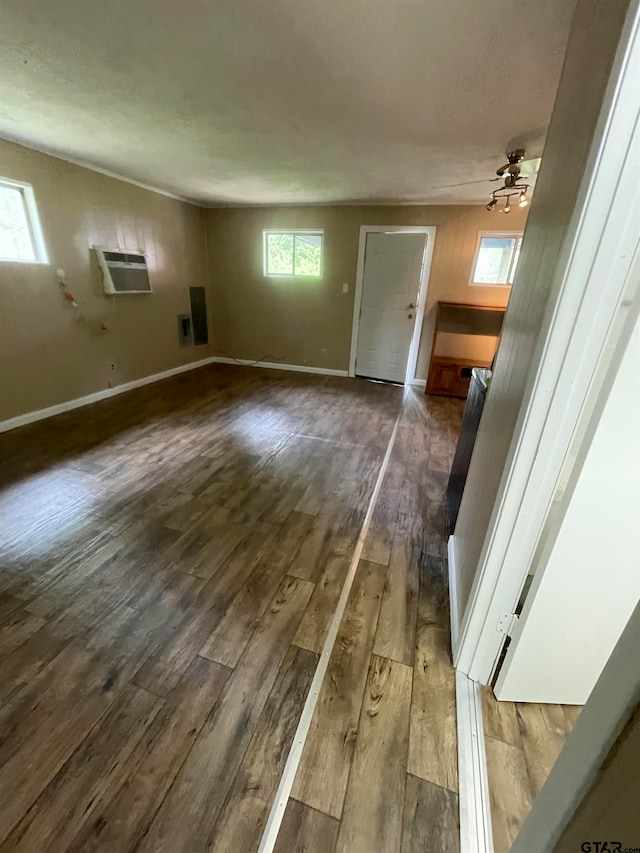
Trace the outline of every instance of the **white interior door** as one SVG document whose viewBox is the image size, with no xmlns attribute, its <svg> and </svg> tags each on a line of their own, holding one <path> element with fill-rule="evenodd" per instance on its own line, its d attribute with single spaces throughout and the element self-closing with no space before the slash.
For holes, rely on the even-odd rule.
<svg viewBox="0 0 640 853">
<path fill-rule="evenodd" d="M 356 357 L 356 375 L 396 382 L 404 383 L 415 322 L 417 301 L 426 237 L 425 233 L 386 233 L 369 232 L 366 239 L 362 295 Z"/>
<path fill-rule="evenodd" d="M 543 547 L 529 592 L 496 683 L 496 697 L 509 701 L 584 704 L 640 598 L 640 361 L 640 329 L 637 321 L 571 493 L 568 497 L 557 536 L 548 547 Z"/>
</svg>

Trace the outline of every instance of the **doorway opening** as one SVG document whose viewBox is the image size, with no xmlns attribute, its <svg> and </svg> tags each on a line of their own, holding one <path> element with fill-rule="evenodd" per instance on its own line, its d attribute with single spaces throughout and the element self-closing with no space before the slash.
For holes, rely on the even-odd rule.
<svg viewBox="0 0 640 853">
<path fill-rule="evenodd" d="M 361 226 L 360 233 L 349 368 L 349 375 L 408 385 L 425 385 L 415 376 L 426 301 L 426 296 L 436 231 L 435 226 Z"/>
</svg>

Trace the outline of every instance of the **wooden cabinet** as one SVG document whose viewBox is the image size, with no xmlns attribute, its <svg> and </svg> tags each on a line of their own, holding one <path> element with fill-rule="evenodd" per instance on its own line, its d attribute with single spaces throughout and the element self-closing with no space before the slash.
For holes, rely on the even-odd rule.
<svg viewBox="0 0 640 853">
<path fill-rule="evenodd" d="M 473 367 L 486 365 L 478 365 L 476 361 L 439 356 L 435 356 L 432 361 L 427 388 L 427 393 L 431 394 L 461 397 L 466 397 L 469 387 Z"/>
<path fill-rule="evenodd" d="M 426 390 L 428 394 L 451 396 L 463 398 L 467 396 L 473 367 L 488 368 L 492 359 L 470 359 L 449 354 L 445 355 L 438 352 L 438 347 L 444 334 L 459 336 L 476 335 L 495 338 L 497 346 L 504 316 L 505 309 L 464 303 L 438 302 L 437 306 L 433 340 Z"/>
</svg>

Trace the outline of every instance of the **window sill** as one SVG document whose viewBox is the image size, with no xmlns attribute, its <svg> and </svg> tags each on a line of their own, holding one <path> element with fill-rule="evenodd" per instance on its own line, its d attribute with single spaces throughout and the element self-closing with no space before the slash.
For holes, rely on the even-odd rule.
<svg viewBox="0 0 640 853">
<path fill-rule="evenodd" d="M 6 258 L 0 257 L 0 263 L 5 264 L 33 265 L 42 266 L 51 266 L 50 262 L 47 260 L 32 260 L 20 259 Z"/>
</svg>

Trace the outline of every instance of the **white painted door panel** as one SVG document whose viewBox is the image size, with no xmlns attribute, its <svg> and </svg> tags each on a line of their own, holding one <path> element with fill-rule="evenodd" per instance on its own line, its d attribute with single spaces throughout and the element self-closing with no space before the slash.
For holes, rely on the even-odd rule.
<svg viewBox="0 0 640 853">
<path fill-rule="evenodd" d="M 543 564 L 536 567 L 532 585 L 496 683 L 496 695 L 500 700 L 570 704 L 584 704 L 640 598 L 640 332 L 637 324 L 627 347 L 566 508 L 557 536 Z"/>
<path fill-rule="evenodd" d="M 364 268 L 362 296 L 356 359 L 356 375 L 403 383 L 405 379 L 410 348 L 415 322 L 417 301 L 426 235 L 422 233 L 380 233 L 372 232 L 367 235 Z"/>
</svg>

